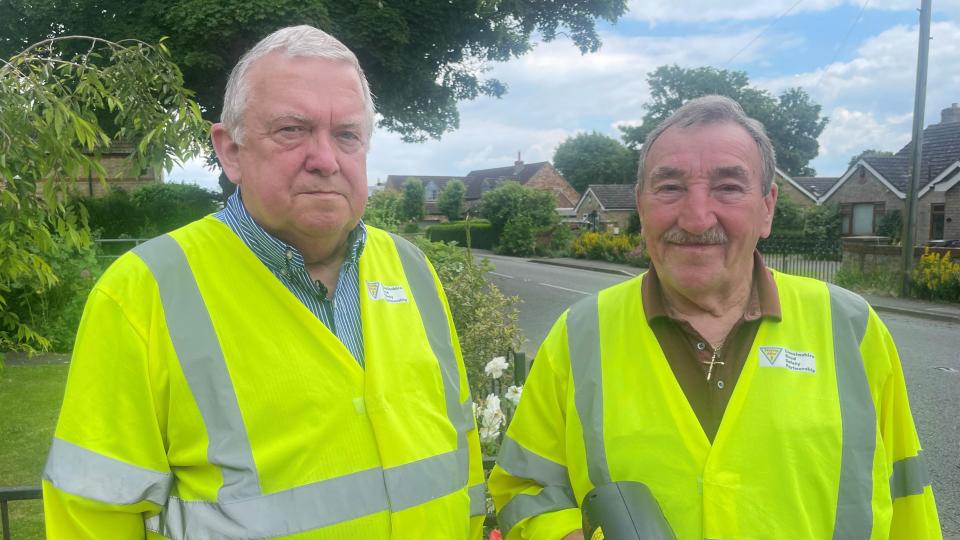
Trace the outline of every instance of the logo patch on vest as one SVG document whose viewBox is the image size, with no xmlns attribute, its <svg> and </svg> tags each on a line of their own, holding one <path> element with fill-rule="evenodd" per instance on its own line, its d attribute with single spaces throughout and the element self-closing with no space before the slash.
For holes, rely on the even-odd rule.
<svg viewBox="0 0 960 540">
<path fill-rule="evenodd" d="M 816 373 L 816 362 L 814 353 L 794 351 L 784 347 L 762 346 L 759 349 L 759 367 L 765 367 L 782 368 L 797 372 L 810 373 Z"/>
<path fill-rule="evenodd" d="M 404 303 L 409 300 L 403 287 L 399 285 L 385 285 L 378 281 L 367 281 L 366 286 L 369 298 L 374 301 L 384 300 L 390 303 Z"/>
</svg>

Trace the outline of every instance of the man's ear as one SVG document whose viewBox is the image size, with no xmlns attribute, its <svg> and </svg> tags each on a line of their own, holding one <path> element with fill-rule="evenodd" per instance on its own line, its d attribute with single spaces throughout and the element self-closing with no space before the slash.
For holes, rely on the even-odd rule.
<svg viewBox="0 0 960 540">
<path fill-rule="evenodd" d="M 772 182 L 769 193 L 763 197 L 764 205 L 764 220 L 762 226 L 760 238 L 768 238 L 772 230 L 772 225 L 775 213 L 775 207 L 778 197 L 778 187 L 776 182 Z"/>
<path fill-rule="evenodd" d="M 228 129 L 221 123 L 215 123 L 211 128 L 211 137 L 215 152 L 222 168 L 225 174 L 230 181 L 239 186 L 242 178 L 239 157 L 240 145 L 233 138 Z"/>
</svg>

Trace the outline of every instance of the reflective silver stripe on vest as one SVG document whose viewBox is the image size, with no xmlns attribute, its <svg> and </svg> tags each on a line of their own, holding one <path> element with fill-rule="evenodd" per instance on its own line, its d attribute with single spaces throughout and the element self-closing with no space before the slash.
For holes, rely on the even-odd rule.
<svg viewBox="0 0 960 540">
<path fill-rule="evenodd" d="M 513 527 L 522 520 L 532 516 L 554 511 L 572 508 L 576 509 L 577 505 L 573 492 L 568 487 L 548 486 L 536 495 L 520 494 L 513 497 L 501 510 L 498 514 L 498 522 L 505 538 Z"/>
<path fill-rule="evenodd" d="M 916 456 L 910 457 L 899 460 L 893 463 L 893 473 L 890 478 L 890 483 L 891 499 L 922 494 L 925 487 L 931 484 L 922 451 Z"/>
<path fill-rule="evenodd" d="M 842 425 L 842 446 L 837 506 L 833 539 L 870 538 L 873 523 L 872 508 L 873 461 L 875 451 L 876 415 L 859 347 L 865 333 L 869 314 L 867 304 L 858 296 L 841 288 L 828 284 L 830 296 L 834 349 L 834 355 Z"/>
<path fill-rule="evenodd" d="M 330 525 L 387 510 L 389 506 L 383 486 L 383 476 L 380 468 L 374 468 L 246 500 L 215 503 L 200 501 L 185 501 L 177 497 L 171 497 L 156 531 L 172 540 L 210 540 L 228 538 L 239 540 L 249 540 L 289 535 Z"/>
<path fill-rule="evenodd" d="M 459 404 L 459 376 L 446 315 L 423 255 L 404 239 L 394 239 L 431 344 L 441 370 L 448 416 L 457 431 L 458 449 L 388 469 L 374 468 L 261 496 L 253 459 L 231 380 L 210 318 L 182 248 L 167 234 L 134 249 L 155 276 L 159 289 L 171 338 L 205 423 L 211 445 L 207 458 L 222 469 L 225 482 L 216 502 L 186 501 L 169 496 L 161 516 L 145 520 L 151 530 L 174 539 L 186 538 L 187 530 L 191 539 L 224 538 L 250 539 L 295 534 L 387 510 L 398 511 L 465 489 L 469 471 L 466 433 L 474 426 L 471 400 Z M 257 493 L 240 498 L 237 491 L 255 486 Z"/>
<path fill-rule="evenodd" d="M 487 512 L 486 503 L 486 491 L 484 482 L 469 487 L 468 492 L 470 499 L 470 516 L 485 516 Z"/>
<path fill-rule="evenodd" d="M 512 476 L 532 480 L 543 486 L 551 486 L 570 487 L 570 482 L 567 467 L 543 457 L 525 448 L 509 436 L 504 436 L 497 460 L 497 465 Z"/>
<path fill-rule="evenodd" d="M 145 501 L 149 501 L 162 506 L 167 499 L 172 482 L 171 474 L 140 467 L 99 454 L 59 438 L 54 437 L 43 474 L 43 478 L 51 483 L 59 490 L 88 499 L 115 505 L 129 505 Z"/>
<path fill-rule="evenodd" d="M 183 250 L 171 236 L 163 235 L 134 248 L 133 252 L 144 261 L 157 282 L 170 337 L 188 384 L 203 419 L 209 440 L 208 461 L 220 468 L 224 480 L 217 499 L 227 501 L 254 497 L 260 494 L 259 482 L 251 449 L 233 386 L 216 333 Z"/>
<path fill-rule="evenodd" d="M 598 296 L 594 295 L 580 301 L 570 308 L 566 321 L 568 336 L 568 347 L 574 382 L 574 398 L 578 416 L 582 424 L 589 478 L 594 487 L 611 482 L 606 455 L 603 434 L 603 405 L 602 368 L 599 329 Z"/>
</svg>

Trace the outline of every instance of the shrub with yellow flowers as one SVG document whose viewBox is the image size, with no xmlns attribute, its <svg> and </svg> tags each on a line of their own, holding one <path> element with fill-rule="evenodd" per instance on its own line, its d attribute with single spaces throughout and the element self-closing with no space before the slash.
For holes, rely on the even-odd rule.
<svg viewBox="0 0 960 540">
<path fill-rule="evenodd" d="M 955 302 L 960 302 L 960 263 L 953 262 L 950 250 L 942 254 L 925 248 L 923 254 L 913 270 L 913 289 L 916 295 L 922 298 Z"/>
</svg>

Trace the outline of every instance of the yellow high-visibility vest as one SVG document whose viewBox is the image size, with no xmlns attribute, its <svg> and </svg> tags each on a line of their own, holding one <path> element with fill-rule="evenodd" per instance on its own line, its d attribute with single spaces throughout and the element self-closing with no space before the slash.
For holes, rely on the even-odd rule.
<svg viewBox="0 0 960 540">
<path fill-rule="evenodd" d="M 120 258 L 96 285 L 87 303 L 73 357 L 64 403 L 43 479 L 48 538 L 144 538 L 182 539 L 253 538 L 339 539 L 416 538 L 479 538 L 485 507 L 479 444 L 464 367 L 446 299 L 432 267 L 411 243 L 371 227 L 359 264 L 361 318 L 366 364 L 362 368 L 339 340 L 259 260 L 227 226 L 215 218 L 208 217 L 141 246 Z"/>
<path fill-rule="evenodd" d="M 678 539 L 810 538 L 814 539 L 939 538 L 941 528 L 910 411 L 898 356 L 890 335 L 877 316 L 861 298 L 833 285 L 774 272 L 782 309 L 782 321 L 762 321 L 713 443 L 708 440 L 644 316 L 639 277 L 608 289 L 572 307 L 556 324 L 541 348 L 488 484 L 507 538 L 558 538 L 580 527 L 579 503 L 594 486 L 617 481 L 643 482 L 650 488 Z"/>
</svg>

